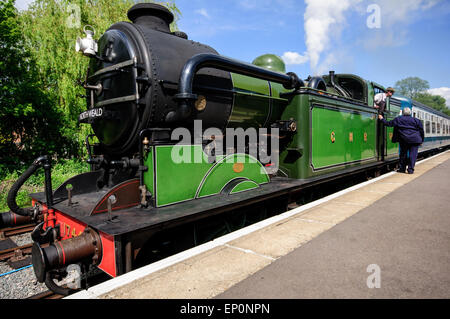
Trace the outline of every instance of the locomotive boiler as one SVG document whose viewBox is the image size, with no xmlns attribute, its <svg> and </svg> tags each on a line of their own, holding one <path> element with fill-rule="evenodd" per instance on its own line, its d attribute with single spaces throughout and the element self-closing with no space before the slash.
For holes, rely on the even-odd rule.
<svg viewBox="0 0 450 319">
<path fill-rule="evenodd" d="M 129 9 L 128 16 L 132 23 L 122 22 L 112 25 L 103 35 L 98 42 L 98 53 L 90 55 L 91 60 L 85 86 L 88 90 L 88 102 L 91 109 L 80 115 L 80 121 L 91 123 L 94 131 L 100 141 L 101 153 L 106 154 L 113 158 L 130 155 L 138 151 L 139 132 L 149 128 L 173 128 L 181 126 L 189 127 L 194 120 L 201 120 L 203 128 L 214 127 L 223 130 L 227 127 L 267 126 L 279 119 L 279 114 L 270 114 L 275 107 L 268 99 L 262 106 L 250 108 L 257 102 L 245 103 L 234 99 L 235 89 L 244 91 L 250 87 L 259 86 L 261 91 L 276 96 L 282 88 L 270 88 L 267 80 L 280 83 L 287 89 L 299 88 L 303 83 L 293 74 L 287 75 L 240 62 L 220 56 L 213 48 L 187 39 L 183 32 L 171 32 L 169 26 L 173 19 L 172 13 L 164 7 L 153 4 L 138 4 Z M 246 79 L 238 75 L 244 75 L 265 80 L 253 83 L 246 83 Z"/>
<path fill-rule="evenodd" d="M 171 32 L 169 26 L 174 17 L 171 12 L 160 4 L 135 4 L 128 12 L 129 21 L 114 24 L 95 42 L 93 30 L 85 27 L 86 37 L 77 40 L 76 49 L 91 59 L 85 81 L 87 110 L 79 115 L 79 122 L 91 125 L 99 142 L 92 145 L 88 135 L 86 142 L 92 171 L 72 177 L 53 191 L 51 183 L 51 157 L 42 155 L 16 182 L 8 195 L 8 205 L 14 213 L 35 220 L 43 219 L 33 232 L 33 266 L 37 279 L 56 292 L 67 295 L 71 290 L 60 286 L 53 280 L 65 277 L 68 265 L 81 264 L 83 269 L 98 268 L 113 278 L 139 267 L 143 260 L 150 261 L 169 244 L 183 249 L 210 239 L 219 234 L 217 220 L 223 222 L 227 231 L 284 210 L 304 188 L 344 176 L 379 168 L 382 163 L 395 163 L 398 157 L 397 145 L 390 140 L 392 129 L 376 126 L 376 111 L 372 107 L 374 93 L 384 89 L 381 85 L 363 79 L 355 75 L 331 73 L 302 80 L 295 73 L 286 73 L 283 61 L 274 55 L 263 55 L 250 64 L 219 55 L 212 47 L 189 40 L 183 32 Z M 32 194 L 33 210 L 18 208 L 15 198 L 20 187 L 39 167 L 45 170 L 45 192 Z M 386 119 L 394 118 L 401 108 L 387 104 Z"/>
</svg>

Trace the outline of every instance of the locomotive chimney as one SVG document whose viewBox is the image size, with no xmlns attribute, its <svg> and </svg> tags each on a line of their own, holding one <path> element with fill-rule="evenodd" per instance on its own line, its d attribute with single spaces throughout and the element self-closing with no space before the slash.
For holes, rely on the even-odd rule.
<svg viewBox="0 0 450 319">
<path fill-rule="evenodd" d="M 127 14 L 129 19 L 135 24 L 145 27 L 157 30 L 163 32 L 170 33 L 170 29 L 169 25 L 173 22 L 174 18 L 173 14 L 165 7 L 161 5 L 150 3 L 139 3 L 130 8 Z"/>
</svg>

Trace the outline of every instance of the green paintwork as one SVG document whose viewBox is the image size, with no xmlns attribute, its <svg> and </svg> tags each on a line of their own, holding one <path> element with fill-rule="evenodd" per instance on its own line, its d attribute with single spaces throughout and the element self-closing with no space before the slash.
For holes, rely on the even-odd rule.
<svg viewBox="0 0 450 319">
<path fill-rule="evenodd" d="M 388 159 L 398 155 L 398 144 L 390 141 L 391 128 L 386 128 L 386 138 L 385 149 L 381 150 L 381 140 L 377 140 L 378 133 L 377 112 L 373 107 L 374 84 L 356 76 L 346 75 L 337 75 L 338 79 L 358 80 L 365 91 L 361 94 L 357 93 L 357 99 L 344 98 L 331 88 L 325 92 L 304 88 L 289 96 L 281 93 L 289 93 L 282 85 L 236 74 L 231 74 L 234 87 L 233 111 L 227 127 L 245 129 L 267 127 L 279 120 L 296 120 L 297 132 L 280 140 L 281 146 L 279 165 L 279 175 L 291 178 L 302 179 L 316 178 L 351 168 L 379 161 L 384 153 Z M 224 157 L 219 159 L 214 163 L 209 163 L 200 145 L 177 146 L 157 146 L 153 149 L 154 155 L 148 154 L 145 164 L 150 168 L 144 175 L 145 184 L 154 197 L 158 207 L 218 194 L 228 185 L 227 192 L 232 187 L 231 194 L 256 188 L 270 180 L 263 166 L 258 162 L 248 163 L 249 155 L 235 154 L 229 156 L 231 163 Z M 172 152 L 184 154 L 189 162 L 177 164 L 172 159 Z M 387 121 L 398 115 L 399 108 L 388 104 Z M 234 166 L 235 162 L 245 162 L 244 169 L 240 173 Z M 335 142 L 330 138 L 334 131 Z M 352 134 L 353 141 L 349 140 Z"/>
<path fill-rule="evenodd" d="M 262 127 L 265 123 L 270 110 L 270 89 L 267 81 L 257 79 L 237 74 L 232 73 L 232 77 L 235 94 L 234 98 L 233 111 L 228 124 L 229 127 L 241 127 L 245 129 L 249 127 Z"/>
<path fill-rule="evenodd" d="M 149 169 L 144 174 L 144 182 L 148 190 L 152 193 L 156 206 L 160 207 L 176 203 L 201 197 L 219 194 L 224 186 L 236 178 L 242 178 L 257 184 L 257 185 L 269 182 L 269 178 L 263 166 L 257 160 L 246 154 L 234 154 L 224 157 L 214 163 L 209 163 L 208 158 L 204 153 L 201 145 L 177 145 L 173 146 L 155 146 L 148 153 L 145 159 L 145 164 Z M 242 172 L 237 173 L 232 169 L 235 162 L 244 163 L 244 168 Z M 246 185 L 249 190 L 249 185 L 245 183 L 242 187 Z"/>
<path fill-rule="evenodd" d="M 273 54 L 266 54 L 256 58 L 252 63 L 252 64 L 268 69 L 284 73 L 286 72 L 286 69 L 284 61 L 278 56 Z"/>
<path fill-rule="evenodd" d="M 341 108 L 329 109 L 315 105 L 311 112 L 311 131 L 312 145 L 311 162 L 315 170 L 316 169 L 374 158 L 376 155 L 375 149 L 376 145 L 376 122 L 374 119 L 373 114 L 360 112 L 353 109 L 345 109 Z M 334 143 L 331 137 L 332 133 L 334 136 Z"/>
<path fill-rule="evenodd" d="M 252 127 L 257 128 L 266 127 L 277 120 L 288 103 L 287 99 L 281 98 L 279 94 L 286 91 L 281 85 L 258 79 L 238 74 L 231 73 L 235 93 L 234 96 L 233 110 L 229 120 L 228 127 L 235 128 L 239 127 L 245 129 Z"/>
<path fill-rule="evenodd" d="M 244 181 L 235 186 L 231 192 L 231 194 L 233 194 L 248 190 L 254 189 L 259 187 L 260 186 L 256 183 L 252 181 Z"/>
<path fill-rule="evenodd" d="M 291 102 L 286 108 L 282 115 L 282 120 L 296 119 L 298 129 L 280 155 L 280 175 L 298 179 L 306 179 L 339 171 L 343 169 L 377 161 L 378 154 L 376 136 L 377 125 L 376 110 L 366 104 L 356 103 L 349 99 L 337 99 L 332 95 L 318 94 L 317 90 L 306 90 L 292 97 Z M 331 141 L 331 134 L 334 130 L 336 139 L 334 145 Z M 349 134 L 353 132 L 353 144 L 349 140 Z M 364 142 L 364 132 L 367 132 L 367 142 Z M 312 105 L 321 105 L 322 107 L 312 107 Z M 361 139 L 363 143 L 356 142 Z"/>
<path fill-rule="evenodd" d="M 221 161 L 216 163 L 207 176 L 204 182 L 200 187 L 197 197 L 199 198 L 220 193 L 225 186 L 231 181 L 237 178 L 245 178 L 258 184 L 268 183 L 270 179 L 264 167 L 254 158 L 247 154 L 232 154 Z M 244 168 L 242 172 L 236 173 L 233 168 L 236 163 L 244 163 Z"/>
<path fill-rule="evenodd" d="M 156 203 L 158 207 L 195 198 L 196 191 L 204 176 L 210 170 L 211 165 L 204 156 L 201 146 L 196 146 L 190 145 L 186 146 L 182 145 L 177 145 L 173 146 L 156 146 L 156 165 L 155 170 L 157 187 L 156 190 Z M 186 162 L 181 162 L 181 159 L 176 161 L 182 163 L 176 163 L 172 158 L 172 154 L 183 156 Z"/>
</svg>

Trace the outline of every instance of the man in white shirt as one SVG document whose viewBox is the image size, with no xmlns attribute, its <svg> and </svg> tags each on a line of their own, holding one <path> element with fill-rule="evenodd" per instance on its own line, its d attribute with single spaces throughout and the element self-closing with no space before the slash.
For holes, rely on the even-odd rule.
<svg viewBox="0 0 450 319">
<path fill-rule="evenodd" d="M 383 114 L 385 110 L 386 106 L 386 98 L 388 97 L 392 97 L 395 92 L 395 91 L 392 87 L 388 87 L 386 90 L 386 93 L 379 93 L 374 96 L 374 108 L 379 110 L 379 114 Z"/>
</svg>

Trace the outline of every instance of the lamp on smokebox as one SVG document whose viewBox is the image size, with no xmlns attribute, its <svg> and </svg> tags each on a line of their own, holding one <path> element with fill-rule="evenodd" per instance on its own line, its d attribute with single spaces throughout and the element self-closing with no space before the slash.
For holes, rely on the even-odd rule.
<svg viewBox="0 0 450 319">
<path fill-rule="evenodd" d="M 90 57 L 95 57 L 97 52 L 98 52 L 98 46 L 97 42 L 93 39 L 95 32 L 94 28 L 92 26 L 86 25 L 83 29 L 87 37 L 83 38 L 78 37 L 76 41 L 76 47 L 75 45 L 76 52 L 80 52 L 84 55 Z M 87 29 L 87 27 L 89 27 L 92 29 Z"/>
</svg>

